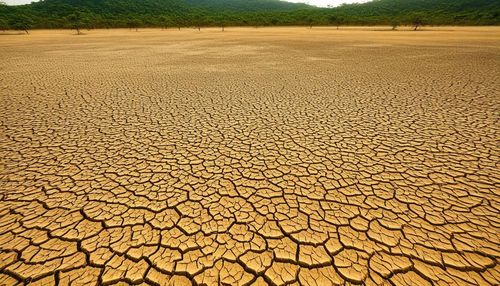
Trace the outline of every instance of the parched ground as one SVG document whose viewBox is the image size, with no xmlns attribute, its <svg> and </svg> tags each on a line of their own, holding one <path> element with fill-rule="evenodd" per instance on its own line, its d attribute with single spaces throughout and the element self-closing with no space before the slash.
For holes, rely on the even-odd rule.
<svg viewBox="0 0 500 286">
<path fill-rule="evenodd" d="M 500 273 L 500 28 L 443 28 L 420 32 L 384 31 L 380 28 L 347 29 L 305 28 L 227 28 L 225 33 L 215 30 L 100 30 L 76 37 L 68 31 L 33 31 L 31 35 L 0 35 L 0 285 L 93 285 L 97 284 L 202 285 L 451 285 L 499 285 Z"/>
</svg>

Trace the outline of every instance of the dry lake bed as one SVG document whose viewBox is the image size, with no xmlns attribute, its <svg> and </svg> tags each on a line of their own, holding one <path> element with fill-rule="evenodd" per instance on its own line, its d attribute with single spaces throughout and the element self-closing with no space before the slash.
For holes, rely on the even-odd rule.
<svg viewBox="0 0 500 286">
<path fill-rule="evenodd" d="M 330 29 L 315 28 L 248 28 L 160 30 L 92 30 L 79 37 L 68 31 L 32 31 L 30 35 L 0 34 L 0 285 L 273 285 L 498 285 L 500 276 L 500 27 L 443 27 L 414 32 L 375 27 Z"/>
</svg>

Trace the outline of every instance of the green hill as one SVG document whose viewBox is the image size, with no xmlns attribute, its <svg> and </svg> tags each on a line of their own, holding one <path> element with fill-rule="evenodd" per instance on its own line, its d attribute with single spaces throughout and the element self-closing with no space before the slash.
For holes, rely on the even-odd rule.
<svg viewBox="0 0 500 286">
<path fill-rule="evenodd" d="M 336 8 L 337 12 L 346 16 L 354 16 L 358 18 L 371 19 L 382 21 L 384 19 L 389 20 L 397 18 L 403 19 L 419 13 L 428 23 L 437 25 L 444 24 L 459 25 L 463 24 L 472 25 L 484 25 L 499 24 L 500 20 L 499 16 L 500 12 L 500 0 L 375 0 L 367 3 L 346 5 Z"/>
<path fill-rule="evenodd" d="M 122 27 L 197 26 L 236 25 L 346 25 L 411 24 L 417 20 L 424 24 L 437 25 L 500 25 L 500 0 L 375 0 L 367 3 L 345 5 L 335 8 L 321 8 L 276 0 L 45 0 L 26 5 L 16 6 L 0 5 L 0 29 L 49 28 L 61 28 L 84 27 L 89 28 Z"/>
<path fill-rule="evenodd" d="M 284 1 L 272 0 L 186 0 L 184 1 L 194 7 L 204 8 L 215 11 L 233 11 L 246 12 L 279 11 L 290 11 L 294 10 L 312 8 L 312 7 L 305 4 L 293 3 Z"/>
</svg>

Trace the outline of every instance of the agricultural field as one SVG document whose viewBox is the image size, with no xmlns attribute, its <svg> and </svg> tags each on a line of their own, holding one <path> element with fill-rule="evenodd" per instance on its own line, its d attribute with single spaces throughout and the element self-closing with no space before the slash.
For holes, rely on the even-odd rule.
<svg viewBox="0 0 500 286">
<path fill-rule="evenodd" d="M 310 285 L 499 285 L 500 274 L 500 27 L 426 27 L 416 33 L 405 27 L 393 32 L 389 27 L 335 28 L 226 28 L 224 32 L 217 28 L 187 29 L 90 30 L 79 36 L 68 30 L 34 30 L 28 35 L 0 31 L 0 285 Z"/>
</svg>

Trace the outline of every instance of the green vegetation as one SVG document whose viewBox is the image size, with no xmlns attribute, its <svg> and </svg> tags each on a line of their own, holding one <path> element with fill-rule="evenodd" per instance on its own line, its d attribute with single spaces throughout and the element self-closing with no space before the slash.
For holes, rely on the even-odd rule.
<svg viewBox="0 0 500 286">
<path fill-rule="evenodd" d="M 14 6 L 0 5 L 0 29 L 28 30 L 34 28 L 72 28 L 79 34 L 81 29 L 125 27 L 136 30 L 142 27 L 157 27 L 168 28 L 195 27 L 199 29 L 206 26 L 222 27 L 238 26 L 302 25 L 310 27 L 321 25 L 330 25 L 338 27 L 345 25 L 388 25 L 395 29 L 401 25 L 411 25 L 415 30 L 424 25 L 500 25 L 500 0 L 375 0 L 369 3 L 344 5 L 336 8 L 319 8 L 302 4 L 290 3 L 277 0 L 45 0 L 26 5 Z"/>
</svg>

